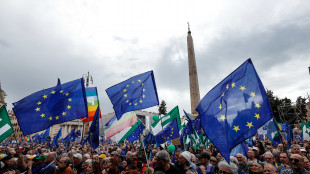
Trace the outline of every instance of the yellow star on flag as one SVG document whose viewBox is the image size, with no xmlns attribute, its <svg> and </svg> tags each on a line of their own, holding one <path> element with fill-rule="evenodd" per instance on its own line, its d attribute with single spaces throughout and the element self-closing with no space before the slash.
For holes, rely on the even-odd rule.
<svg viewBox="0 0 310 174">
<path fill-rule="evenodd" d="M 143 93 L 145 90 L 146 89 L 143 89 Z"/>
<path fill-rule="evenodd" d="M 37 107 L 35 110 L 36 110 L 36 112 L 40 111 L 40 108 Z"/>
<path fill-rule="evenodd" d="M 142 100 L 138 101 L 141 103 L 142 103 Z"/>
<path fill-rule="evenodd" d="M 60 93 L 63 93 L 63 90 L 61 90 Z"/>
<path fill-rule="evenodd" d="M 128 90 L 125 89 L 122 91 L 126 92 Z"/>
<path fill-rule="evenodd" d="M 137 104 L 138 103 L 133 104 L 136 106 Z"/>
<path fill-rule="evenodd" d="M 226 89 L 229 89 L 229 84 L 227 84 Z"/>
<path fill-rule="evenodd" d="M 127 94 L 124 94 L 124 97 L 127 97 Z"/>
<path fill-rule="evenodd" d="M 224 96 L 225 92 L 222 92 L 224 93 L 220 96 Z"/>
<path fill-rule="evenodd" d="M 144 84 L 145 83 L 142 83 L 142 87 Z"/>
<path fill-rule="evenodd" d="M 246 89 L 245 86 L 240 86 L 240 89 L 243 91 Z"/>
<path fill-rule="evenodd" d="M 44 116 L 45 118 L 45 114 L 41 113 L 43 114 L 39 115 L 43 118 Z"/>
<path fill-rule="evenodd" d="M 129 87 L 129 85 L 126 85 L 126 87 Z"/>
<path fill-rule="evenodd" d="M 52 117 L 50 115 L 49 120 L 52 120 Z"/>
<path fill-rule="evenodd" d="M 258 118 L 257 119 L 257 121 L 260 117 L 258 113 L 257 115 L 256 112 L 254 117 Z"/>
<path fill-rule="evenodd" d="M 130 100 L 126 100 L 126 103 L 130 102 L 128 101 Z"/>
<path fill-rule="evenodd" d="M 43 97 L 45 100 L 47 97 L 47 95 L 44 94 Z"/>
<path fill-rule="evenodd" d="M 259 104 L 255 104 L 255 107 L 259 109 L 261 106 Z"/>
<path fill-rule="evenodd" d="M 144 98 L 145 98 L 145 95 L 141 96 Z"/>
<path fill-rule="evenodd" d="M 62 112 L 62 115 L 65 116 L 66 114 L 66 112 Z"/>
<path fill-rule="evenodd" d="M 71 109 L 71 106 L 69 105 L 66 107 L 69 109 Z"/>
<path fill-rule="evenodd" d="M 69 98 L 68 101 L 71 102 L 72 100 L 72 98 Z"/>
<path fill-rule="evenodd" d="M 59 116 L 56 116 L 56 120 L 60 119 L 59 118 Z"/>
<path fill-rule="evenodd" d="M 40 100 L 37 104 L 38 105 L 42 104 L 41 103 Z"/>
<path fill-rule="evenodd" d="M 70 94 L 68 93 L 64 94 L 67 96 Z"/>
<path fill-rule="evenodd" d="M 231 86 L 233 87 L 231 88 L 235 87 L 235 83 L 233 82 Z"/>
<path fill-rule="evenodd" d="M 132 103 L 129 103 L 130 106 Z"/>
<path fill-rule="evenodd" d="M 225 116 L 226 115 L 221 115 L 220 120 L 221 118 L 224 122 L 225 118 L 226 120 Z"/>
<path fill-rule="evenodd" d="M 134 83 L 134 81 L 131 82 Z"/>
<path fill-rule="evenodd" d="M 251 92 L 250 96 L 251 95 L 253 97 L 255 97 L 255 92 Z"/>
<path fill-rule="evenodd" d="M 220 106 L 218 107 L 221 111 L 222 108 L 222 105 L 220 103 Z"/>
<path fill-rule="evenodd" d="M 141 82 L 141 80 L 138 80 L 138 82 Z"/>
<path fill-rule="evenodd" d="M 50 93 L 54 94 L 57 92 L 53 91 Z"/>
<path fill-rule="evenodd" d="M 234 126 L 233 130 L 235 130 L 237 132 L 239 129 L 240 131 L 239 126 Z"/>
<path fill-rule="evenodd" d="M 250 124 L 248 121 L 246 126 L 248 126 L 250 130 L 251 127 L 254 127 L 251 121 Z"/>
</svg>

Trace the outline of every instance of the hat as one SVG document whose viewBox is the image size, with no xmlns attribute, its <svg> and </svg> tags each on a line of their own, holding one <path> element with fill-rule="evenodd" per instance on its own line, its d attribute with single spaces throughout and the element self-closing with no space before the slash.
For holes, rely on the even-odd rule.
<svg viewBox="0 0 310 174">
<path fill-rule="evenodd" d="M 186 151 L 183 152 L 179 155 L 181 155 L 188 161 L 190 161 L 190 154 Z"/>
<path fill-rule="evenodd" d="M 116 155 L 117 157 L 118 153 L 119 152 L 114 151 L 110 154 L 112 155 Z"/>
<path fill-rule="evenodd" d="M 29 156 L 28 159 L 32 159 L 31 160 L 37 156 L 35 155 L 31 155 L 33 156 Z"/>
<path fill-rule="evenodd" d="M 307 152 L 306 149 L 302 148 L 299 150 L 302 152 Z"/>
<path fill-rule="evenodd" d="M 84 162 L 87 163 L 92 163 L 94 161 L 92 159 L 88 159 Z"/>
<path fill-rule="evenodd" d="M 202 152 L 196 156 L 199 158 L 208 158 L 206 159 L 210 160 L 210 156 L 211 157 L 209 153 L 205 151 Z"/>
<path fill-rule="evenodd" d="M 38 156 L 32 159 L 35 160 L 45 160 L 46 156 L 47 155 L 42 155 Z"/>
<path fill-rule="evenodd" d="M 6 160 L 8 160 L 12 158 L 12 157 L 6 154 L 2 154 L 0 158 L 1 161 Z"/>
<path fill-rule="evenodd" d="M 253 147 L 252 150 L 254 151 L 258 151 L 260 150 L 256 147 Z"/>
<path fill-rule="evenodd" d="M 170 162 L 170 156 L 168 152 L 164 150 L 160 150 L 162 151 L 157 152 L 155 156 L 160 159 L 162 160 L 166 160 L 164 161 Z"/>
<path fill-rule="evenodd" d="M 106 158 L 105 154 L 101 154 L 100 153 L 99 158 L 105 159 Z"/>
<path fill-rule="evenodd" d="M 88 154 L 84 154 L 83 157 L 86 157 L 88 160 L 90 157 L 90 155 Z"/>
<path fill-rule="evenodd" d="M 74 153 L 73 156 L 74 157 L 80 159 L 78 160 L 82 160 L 82 155 L 78 153 Z"/>
</svg>

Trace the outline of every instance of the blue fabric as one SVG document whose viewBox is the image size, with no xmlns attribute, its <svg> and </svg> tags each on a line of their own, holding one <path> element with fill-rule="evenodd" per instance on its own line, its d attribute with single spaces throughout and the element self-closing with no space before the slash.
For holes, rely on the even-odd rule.
<svg viewBox="0 0 310 174">
<path fill-rule="evenodd" d="M 196 109 L 200 113 L 201 125 L 209 139 L 228 162 L 229 162 L 230 150 L 246 139 L 256 134 L 258 128 L 262 126 L 273 117 L 272 109 L 271 108 L 268 97 L 261 81 L 250 59 L 245 62 L 206 94 L 200 102 Z"/>
<path fill-rule="evenodd" d="M 190 135 L 196 133 L 193 131 L 195 131 L 193 127 L 193 121 L 194 121 L 189 114 L 185 112 L 185 109 L 184 111 L 183 109 L 184 113 L 188 119 L 188 121 L 184 128 L 182 132 L 182 135 L 185 136 Z"/>
<path fill-rule="evenodd" d="M 90 127 L 89 132 L 89 137 L 88 141 L 91 145 L 93 149 L 94 149 L 98 148 L 99 144 L 99 106 L 98 106 L 95 113 L 94 118 Z"/>
<path fill-rule="evenodd" d="M 53 125 L 58 124 L 72 120 L 82 118 L 88 116 L 88 110 L 84 84 L 83 79 L 79 79 L 67 83 L 43 90 L 34 93 L 13 104 L 14 108 L 13 109 L 15 113 L 20 127 L 24 135 L 28 135 L 48 128 Z"/>
<path fill-rule="evenodd" d="M 275 144 L 273 145 L 281 143 L 280 136 L 275 136 L 278 132 L 278 131 L 275 124 L 274 120 L 270 120 L 269 122 L 264 125 L 264 126 L 267 131 L 266 137 L 272 141 L 272 144 Z"/>
<path fill-rule="evenodd" d="M 153 135 L 150 131 L 146 137 L 145 137 L 143 141 L 146 148 L 147 147 L 148 147 L 149 144 L 157 144 L 156 141 L 156 139 L 154 135 Z"/>
<path fill-rule="evenodd" d="M 50 129 L 49 127 L 48 129 L 46 129 L 44 133 L 42 135 L 42 143 L 45 144 L 47 136 L 48 137 L 49 137 L 49 133 Z"/>
<path fill-rule="evenodd" d="M 248 148 L 246 144 L 244 143 L 246 142 L 243 142 L 241 143 L 231 150 L 230 156 L 234 156 L 238 154 L 238 153 L 242 154 L 248 158 L 248 155 L 247 154 L 249 149 Z"/>
<path fill-rule="evenodd" d="M 116 115 L 117 119 L 120 119 L 123 114 L 130 111 L 138 110 L 150 107 L 159 104 L 157 92 L 153 71 L 150 71 L 134 76 L 125 81 L 115 85 L 107 89 L 106 91 L 113 105 Z"/>
<path fill-rule="evenodd" d="M 56 146 L 57 149 L 59 147 L 58 142 L 59 138 L 62 136 L 62 128 L 60 128 L 58 132 L 54 138 L 52 144 L 52 146 Z"/>
<path fill-rule="evenodd" d="M 138 122 L 139 126 L 135 129 L 133 133 L 129 135 L 126 139 L 127 141 L 133 143 L 135 141 L 140 139 L 140 135 L 142 134 L 144 129 L 143 125 L 139 120 Z"/>
<path fill-rule="evenodd" d="M 156 136 L 156 140 L 158 144 L 162 144 L 166 142 L 167 141 L 173 140 L 174 139 L 180 137 L 179 132 L 178 124 L 177 119 L 175 119 L 167 125 L 164 129 L 165 130 L 160 131 Z"/>
</svg>

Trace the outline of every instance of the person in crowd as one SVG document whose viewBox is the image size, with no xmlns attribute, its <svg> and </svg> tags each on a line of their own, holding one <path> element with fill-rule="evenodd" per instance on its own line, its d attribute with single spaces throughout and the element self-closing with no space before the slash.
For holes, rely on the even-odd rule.
<svg viewBox="0 0 310 174">
<path fill-rule="evenodd" d="M 277 148 L 280 152 L 284 152 L 283 145 L 282 143 L 281 143 L 277 145 Z"/>
<path fill-rule="evenodd" d="M 247 164 L 247 160 L 245 156 L 243 154 L 239 153 L 236 155 L 236 157 L 238 161 L 238 166 L 239 170 L 244 171 L 242 172 L 246 172 L 248 167 Z"/>
<path fill-rule="evenodd" d="M 178 162 L 176 166 L 179 170 L 181 174 L 185 174 L 189 171 L 194 172 L 196 172 L 196 168 L 197 168 L 195 164 L 191 162 L 191 157 L 190 152 L 186 151 L 183 152 L 179 155 Z"/>
<path fill-rule="evenodd" d="M 238 174 L 238 166 L 236 164 L 232 163 L 229 164 L 225 161 L 221 161 L 221 163 L 220 161 L 218 165 L 219 167 L 219 174 Z"/>
<path fill-rule="evenodd" d="M 278 174 L 279 173 L 275 166 L 273 164 L 267 163 L 264 165 L 264 174 Z"/>
<path fill-rule="evenodd" d="M 55 159 L 56 161 L 57 154 L 54 152 L 50 152 L 46 154 L 45 162 L 46 166 L 42 169 L 41 169 L 40 173 L 41 172 L 44 174 L 54 174 L 56 170 Z"/>
<path fill-rule="evenodd" d="M 292 173 L 305 174 L 309 172 L 304 168 L 304 161 L 303 157 L 299 154 L 293 154 L 290 156 L 290 160 L 291 162 L 292 168 L 284 170 L 281 174 L 294 174 Z"/>
<path fill-rule="evenodd" d="M 295 144 L 294 143 L 291 147 L 291 153 L 294 154 L 301 154 L 300 148 L 299 145 Z"/>
<path fill-rule="evenodd" d="M 99 163 L 97 162 L 91 162 L 93 163 L 89 163 L 87 169 L 86 170 L 86 174 L 101 174 L 101 172 L 99 170 Z"/>
<path fill-rule="evenodd" d="M 257 159 L 255 157 L 254 151 L 249 149 L 247 155 L 248 153 L 248 162 L 253 161 L 257 162 Z"/>
<path fill-rule="evenodd" d="M 250 161 L 250 163 L 249 161 L 247 165 L 248 167 L 247 173 L 250 174 L 258 174 L 261 172 L 259 172 L 261 165 L 260 167 L 260 163 L 259 165 L 256 161 Z"/>
<path fill-rule="evenodd" d="M 154 173 L 159 172 L 157 171 L 163 172 L 167 174 L 180 174 L 180 173 L 179 169 L 175 167 L 175 166 L 170 163 L 170 156 L 168 152 L 164 150 L 160 150 L 162 151 L 157 152 L 154 158 L 155 167 L 154 169 Z"/>
<path fill-rule="evenodd" d="M 68 157 L 62 157 L 59 162 L 58 167 L 56 171 L 56 174 L 71 174 L 72 172 L 72 168 L 70 166 L 70 158 Z"/>
<path fill-rule="evenodd" d="M 213 174 L 214 172 L 214 166 L 210 163 L 210 159 L 211 157 L 209 153 L 205 151 L 202 152 L 198 155 L 197 156 L 199 160 L 199 163 L 197 167 L 198 167 L 197 170 L 198 174 Z"/>
<path fill-rule="evenodd" d="M 73 156 L 73 162 L 72 169 L 76 169 L 77 173 L 80 174 L 82 170 L 82 155 L 79 153 L 75 153 L 71 156 Z"/>
<path fill-rule="evenodd" d="M 310 171 L 310 163 L 309 159 L 305 156 L 303 156 L 304 162 L 304 168 L 308 171 Z"/>
</svg>

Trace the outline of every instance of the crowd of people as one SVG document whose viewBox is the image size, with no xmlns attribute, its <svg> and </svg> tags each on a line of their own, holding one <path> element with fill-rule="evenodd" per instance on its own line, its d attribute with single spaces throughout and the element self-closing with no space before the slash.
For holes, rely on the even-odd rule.
<svg viewBox="0 0 310 174">
<path fill-rule="evenodd" d="M 248 152 L 244 154 L 239 153 L 234 156 L 230 156 L 230 162 L 227 162 L 212 144 L 208 147 L 195 148 L 191 147 L 185 150 L 180 146 L 176 146 L 174 152 L 169 152 L 168 147 L 155 147 L 152 145 L 143 148 L 139 148 L 139 143 L 134 144 L 130 143 L 113 144 L 101 143 L 98 149 L 93 150 L 89 144 L 82 147 L 79 143 L 71 143 L 70 148 L 66 147 L 61 142 L 59 148 L 47 149 L 46 145 L 25 143 L 21 144 L 2 144 L 0 147 L 0 173 L 9 174 L 21 173 L 28 174 L 131 174 L 214 174 L 274 174 L 278 173 L 283 174 L 302 174 L 309 173 L 310 169 L 309 157 L 310 145 L 307 141 L 297 143 L 293 141 L 290 149 L 284 144 L 273 145 L 268 141 L 257 141 L 255 145 L 248 148 Z"/>
</svg>

